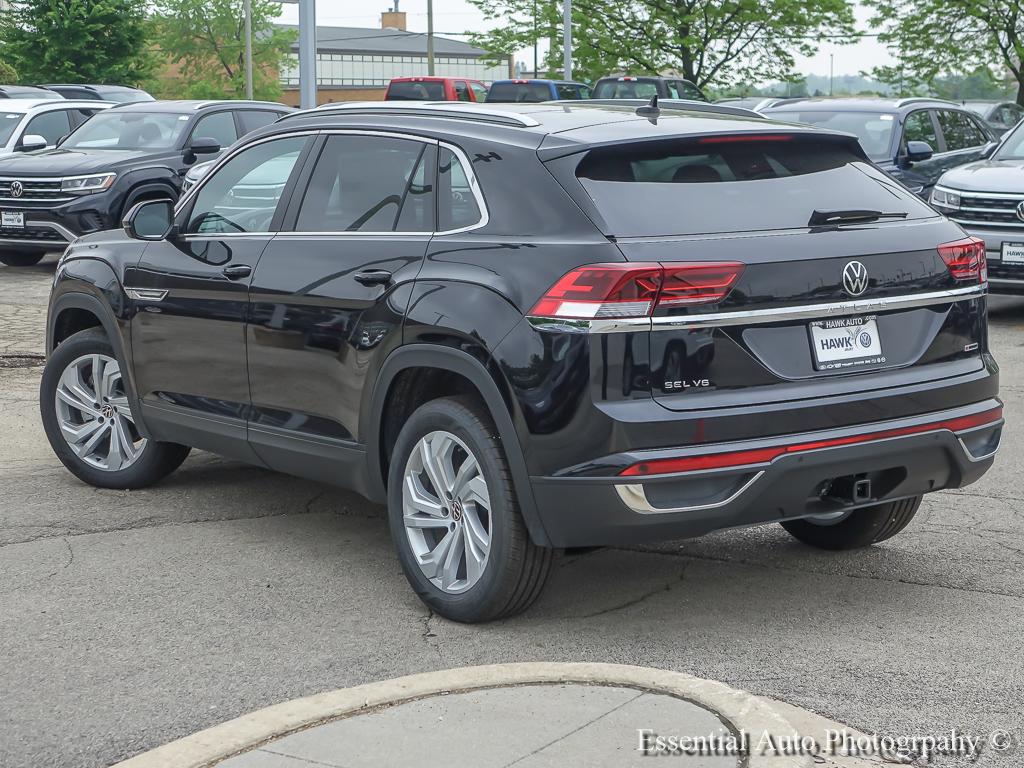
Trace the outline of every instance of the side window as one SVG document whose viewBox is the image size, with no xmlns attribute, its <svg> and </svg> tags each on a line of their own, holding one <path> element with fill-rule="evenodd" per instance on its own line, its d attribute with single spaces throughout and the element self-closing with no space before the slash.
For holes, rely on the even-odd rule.
<svg viewBox="0 0 1024 768">
<path fill-rule="evenodd" d="M 291 137 L 258 144 L 235 155 L 216 171 L 200 189 L 189 216 L 186 232 L 194 234 L 216 234 L 262 232 L 268 232 L 288 180 L 307 141 L 306 137 Z"/>
<path fill-rule="evenodd" d="M 935 152 L 940 151 L 938 140 L 929 110 L 919 110 L 910 113 L 906 119 L 904 129 L 904 143 L 911 141 L 923 141 L 928 143 Z"/>
<path fill-rule="evenodd" d="M 486 101 L 488 92 L 486 88 L 478 83 L 472 82 L 470 86 L 477 102 L 482 102 Z"/>
<path fill-rule="evenodd" d="M 469 89 L 467 83 L 463 81 L 455 81 L 454 86 L 457 101 L 470 101 Z"/>
<path fill-rule="evenodd" d="M 58 140 L 69 133 L 71 128 L 67 110 L 58 110 L 44 113 L 30 120 L 23 135 L 31 134 L 43 136 L 46 140 L 48 146 L 54 146 Z"/>
<path fill-rule="evenodd" d="M 210 114 L 199 119 L 192 133 L 192 138 L 212 138 L 218 141 L 222 148 L 226 148 L 235 142 L 238 138 L 232 113 L 227 111 Z"/>
<path fill-rule="evenodd" d="M 239 110 L 237 113 L 241 126 L 241 132 L 244 135 L 270 124 L 276 121 L 281 115 L 281 113 L 267 110 Z"/>
<path fill-rule="evenodd" d="M 945 139 L 946 151 L 952 151 L 976 147 L 986 143 L 987 138 L 983 132 L 966 114 L 949 110 L 939 110 L 937 114 L 941 130 Z"/>
<path fill-rule="evenodd" d="M 555 88 L 559 99 L 562 100 L 578 100 L 583 97 L 580 96 L 579 86 L 568 84 L 556 84 Z"/>
<path fill-rule="evenodd" d="M 433 196 L 433 146 L 416 140 L 373 136 L 335 135 L 328 138 L 319 157 L 300 206 L 295 230 L 306 232 L 402 232 L 433 232 L 434 207 Z"/>
<path fill-rule="evenodd" d="M 704 96 L 696 86 L 686 81 L 679 81 L 677 82 L 680 98 L 692 100 L 705 100 Z"/>
<path fill-rule="evenodd" d="M 70 116 L 72 124 L 72 128 L 76 128 L 86 121 L 98 111 L 97 109 L 79 108 L 70 111 Z"/>
<path fill-rule="evenodd" d="M 438 231 L 444 232 L 472 226 L 480 222 L 482 215 L 474 191 L 475 179 L 471 182 L 466 170 L 455 153 L 442 146 L 439 153 L 438 166 Z"/>
<path fill-rule="evenodd" d="M 1006 125 L 1011 127 L 1017 124 L 1024 116 L 1024 110 L 1020 106 L 1007 104 L 1002 107 L 1000 112 L 1002 121 Z"/>
<path fill-rule="evenodd" d="M 681 94 L 678 88 L 679 82 L 670 80 L 665 83 L 668 95 L 669 98 L 676 99 L 684 98 Z"/>
</svg>

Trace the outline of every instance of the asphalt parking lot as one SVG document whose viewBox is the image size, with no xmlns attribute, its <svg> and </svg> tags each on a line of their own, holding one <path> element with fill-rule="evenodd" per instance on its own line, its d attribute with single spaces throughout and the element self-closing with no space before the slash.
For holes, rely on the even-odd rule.
<svg viewBox="0 0 1024 768">
<path fill-rule="evenodd" d="M 102 766 L 256 708 L 303 695 L 415 672 L 481 663 L 542 660 L 620 662 L 684 671 L 796 704 L 862 730 L 894 736 L 1002 729 L 1024 739 L 1024 531 L 1024 492 L 1020 488 L 1024 402 L 1024 299 L 993 299 L 990 341 L 1000 364 L 1008 424 L 997 465 L 981 482 L 962 491 L 933 494 L 904 534 L 871 550 L 832 555 L 802 547 L 775 525 L 635 550 L 608 549 L 560 558 L 546 593 L 532 610 L 520 618 L 483 626 L 461 626 L 432 617 L 408 588 L 392 550 L 382 510 L 347 492 L 196 453 L 162 485 L 141 492 L 112 492 L 86 487 L 64 470 L 50 452 L 39 423 L 36 396 L 42 361 L 45 304 L 54 265 L 51 257 L 35 268 L 0 268 L 0 698 L 0 766 Z M 980 765 L 1020 766 L 1021 748 L 1014 755 L 983 754 Z"/>
</svg>

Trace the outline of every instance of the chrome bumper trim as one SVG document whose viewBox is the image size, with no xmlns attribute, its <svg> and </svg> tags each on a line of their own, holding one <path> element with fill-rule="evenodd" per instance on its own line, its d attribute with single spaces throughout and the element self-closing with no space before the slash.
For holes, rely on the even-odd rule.
<svg viewBox="0 0 1024 768">
<path fill-rule="evenodd" d="M 733 502 L 743 494 L 764 475 L 766 471 L 762 470 L 757 472 L 744 484 L 726 499 L 720 501 L 707 504 L 670 508 L 653 507 L 648 500 L 642 483 L 616 484 L 615 489 L 623 503 L 633 511 L 642 514 L 659 514 L 697 511 L 720 508 Z"/>
<path fill-rule="evenodd" d="M 135 288 L 126 287 L 124 290 L 128 297 L 134 300 L 150 302 L 160 302 L 168 295 L 168 290 Z"/>
<path fill-rule="evenodd" d="M 528 316 L 528 321 L 539 330 L 593 333 L 608 333 L 638 331 L 684 330 L 807 320 L 933 306 L 941 306 L 984 296 L 986 292 L 984 285 L 974 285 L 961 288 L 918 294 L 788 307 L 664 317 L 578 320 Z"/>
</svg>

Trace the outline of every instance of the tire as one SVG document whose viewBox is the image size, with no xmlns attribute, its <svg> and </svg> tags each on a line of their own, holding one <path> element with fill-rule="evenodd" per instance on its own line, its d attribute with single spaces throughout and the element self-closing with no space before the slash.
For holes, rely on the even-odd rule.
<svg viewBox="0 0 1024 768">
<path fill-rule="evenodd" d="M 922 501 L 921 495 L 855 510 L 834 524 L 803 519 L 785 521 L 780 524 L 796 539 L 806 544 L 827 550 L 845 550 L 866 547 L 892 538 L 906 527 L 914 517 Z"/>
<path fill-rule="evenodd" d="M 184 461 L 191 449 L 187 446 L 143 439 L 135 428 L 120 372 L 123 366 L 105 333 L 95 328 L 73 334 L 54 350 L 44 368 L 40 389 L 40 407 L 44 430 L 54 452 L 67 469 L 84 482 L 95 487 L 121 489 L 138 489 L 154 484 L 174 470 Z M 97 365 L 100 372 L 100 385 L 96 387 Z"/>
<path fill-rule="evenodd" d="M 434 400 L 417 409 L 402 428 L 392 452 L 388 486 L 388 513 L 392 538 L 405 575 L 416 594 L 435 613 L 455 621 L 471 623 L 501 619 L 522 612 L 538 598 L 550 571 L 554 550 L 533 544 L 524 524 L 501 442 L 489 417 L 471 399 L 455 398 Z M 453 491 L 447 495 L 436 492 L 431 476 L 438 477 L 438 470 L 444 474 L 437 483 Z M 433 567 L 435 561 L 454 563 L 451 568 Z M 423 456 L 432 456 L 429 466 Z M 407 518 L 415 523 L 407 527 Z"/>
<path fill-rule="evenodd" d="M 10 267 L 25 267 L 37 264 L 44 258 L 46 252 L 18 251 L 0 251 L 0 263 Z"/>
</svg>

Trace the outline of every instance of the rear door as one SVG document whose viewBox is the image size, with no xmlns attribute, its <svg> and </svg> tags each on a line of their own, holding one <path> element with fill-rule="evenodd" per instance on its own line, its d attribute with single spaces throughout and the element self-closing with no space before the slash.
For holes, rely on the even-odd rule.
<svg viewBox="0 0 1024 768">
<path fill-rule="evenodd" d="M 639 143 L 591 151 L 574 170 L 605 234 L 613 237 L 627 260 L 666 270 L 650 326 L 650 389 L 655 399 L 670 409 L 684 409 L 742 405 L 764 387 L 756 402 L 808 397 L 807 381 L 821 382 L 813 392 L 855 391 L 865 374 L 899 377 L 945 376 L 982 366 L 977 350 L 984 342 L 984 312 L 980 266 L 957 280 L 936 247 L 963 238 L 962 232 L 865 159 L 858 145 L 837 137 L 731 135 Z M 880 217 L 857 219 L 858 211 L 876 211 Z M 948 291 L 965 299 L 951 304 Z M 630 323 L 643 328 L 644 319 Z"/>
<path fill-rule="evenodd" d="M 249 441 L 270 466 L 301 475 L 324 478 L 335 477 L 357 460 L 365 436 L 359 434 L 359 409 L 366 379 L 401 340 L 401 326 L 413 279 L 418 272 L 435 225 L 434 191 L 437 143 L 431 140 L 369 132 L 336 132 L 323 135 L 308 165 L 304 190 L 293 197 L 283 230 L 263 252 L 251 286 L 251 316 L 247 333 L 252 410 Z"/>
</svg>

